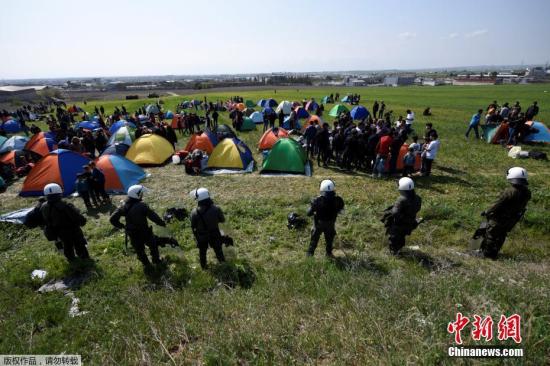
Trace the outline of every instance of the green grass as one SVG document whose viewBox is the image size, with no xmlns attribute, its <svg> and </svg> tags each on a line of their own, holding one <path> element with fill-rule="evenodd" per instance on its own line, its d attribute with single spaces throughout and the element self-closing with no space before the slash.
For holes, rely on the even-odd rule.
<svg viewBox="0 0 550 366">
<path fill-rule="evenodd" d="M 70 299 L 58 293 L 36 294 L 39 284 L 30 279 L 31 270 L 41 268 L 48 270 L 50 278 L 58 278 L 72 271 L 39 231 L 1 225 L 0 252 L 0 354 L 35 353 L 81 353 L 86 364 L 307 364 L 433 364 L 470 363 L 445 356 L 452 339 L 445 330 L 458 310 L 467 315 L 522 314 L 523 360 L 507 359 L 507 363 L 545 364 L 550 356 L 550 274 L 550 190 L 548 162 L 510 159 L 502 147 L 463 138 L 471 114 L 495 99 L 501 102 L 519 100 L 525 108 L 535 99 L 541 106 L 540 121 L 550 121 L 548 85 L 470 87 L 326 89 L 287 90 L 204 94 L 163 98 L 165 110 L 174 110 L 176 103 L 188 99 L 224 100 L 235 93 L 256 101 L 261 98 L 297 100 L 336 93 L 358 92 L 369 109 L 374 99 L 383 100 L 396 116 L 411 108 L 417 113 L 416 129 L 422 129 L 424 122 L 433 121 L 443 145 L 434 166 L 434 177 L 417 181 L 418 193 L 424 200 L 421 215 L 427 219 L 407 240 L 407 245 L 419 246 L 421 255 L 397 258 L 388 254 L 379 215 L 397 196 L 395 180 L 373 180 L 363 174 L 347 174 L 335 169 L 316 168 L 312 178 L 262 178 L 256 172 L 247 176 L 187 177 L 180 165 L 146 169 L 153 175 L 144 182 L 152 191 L 146 199 L 159 213 L 172 206 L 194 206 L 186 193 L 201 185 L 209 188 L 229 219 L 225 227 L 236 240 L 236 261 L 230 266 L 215 266 L 208 272 L 201 271 L 188 222 L 170 224 L 170 229 L 182 244 L 184 250 L 160 249 L 170 262 L 166 273 L 152 278 L 145 277 L 135 256 L 124 256 L 122 233 L 111 231 L 106 212 L 90 219 L 85 229 L 92 255 L 98 262 L 89 281 L 76 291 L 84 317 L 68 318 Z M 501 259 L 496 262 L 465 256 L 468 240 L 480 221 L 479 215 L 506 186 L 504 175 L 508 168 L 520 164 L 528 169 L 533 197 L 524 220 L 512 231 L 503 248 Z M 346 211 L 337 221 L 336 262 L 324 261 L 322 240 L 316 258 L 308 261 L 304 256 L 310 231 L 288 231 L 285 217 L 291 210 L 304 214 L 310 199 L 317 194 L 320 179 L 331 177 L 346 203 Z M 15 183 L 1 197 L 0 212 L 30 206 L 34 200 L 16 197 L 22 182 Z M 108 113 L 123 103 L 130 112 L 145 102 L 114 101 L 101 103 Z M 255 148 L 261 131 L 238 134 L 262 161 Z M 426 106 L 432 107 L 433 117 L 420 116 Z M 468 344 L 484 344 L 470 340 L 469 329 L 462 333 Z M 546 145 L 527 148 L 550 152 Z M 476 360 L 496 365 L 501 360 Z M 95 102 L 89 101 L 86 109 L 92 111 Z M 227 112 L 222 114 L 222 122 L 228 122 Z M 246 271 L 251 265 L 256 276 Z M 210 252 L 209 262 L 216 263 Z M 493 340 L 496 345 L 509 344 Z"/>
</svg>

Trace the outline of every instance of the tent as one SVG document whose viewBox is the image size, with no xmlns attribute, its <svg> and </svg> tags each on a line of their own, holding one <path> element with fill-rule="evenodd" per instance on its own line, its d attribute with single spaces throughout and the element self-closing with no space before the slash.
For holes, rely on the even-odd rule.
<svg viewBox="0 0 550 366">
<path fill-rule="evenodd" d="M 128 150 L 130 146 L 124 143 L 120 142 L 116 142 L 106 147 L 108 148 L 106 148 L 101 154 L 101 156 L 106 155 L 118 155 L 125 156 L 125 155 Z"/>
<path fill-rule="evenodd" d="M 310 171 L 307 167 L 308 161 L 306 152 L 300 144 L 290 138 L 282 138 L 277 140 L 263 163 L 261 173 L 279 173 L 302 174 L 306 174 L 306 171 Z"/>
<path fill-rule="evenodd" d="M 96 162 L 96 167 L 100 169 L 105 175 L 105 188 L 108 193 L 112 193 L 125 194 L 130 186 L 138 183 L 147 176 L 142 168 L 120 155 L 102 155 Z"/>
<path fill-rule="evenodd" d="M 121 127 L 110 137 L 108 141 L 108 146 L 117 142 L 123 143 L 129 146 L 132 145 L 132 144 L 135 139 L 135 129 L 129 126 L 125 126 Z"/>
<path fill-rule="evenodd" d="M 363 120 L 369 116 L 369 111 L 363 106 L 357 106 L 353 108 L 350 113 L 351 117 L 355 120 Z"/>
<path fill-rule="evenodd" d="M 253 157 L 251 151 L 245 143 L 236 138 L 226 138 L 218 143 L 209 158 L 207 165 L 209 169 L 231 169 L 246 170 L 249 165 L 253 162 Z"/>
<path fill-rule="evenodd" d="M 0 127 L 0 130 L 2 130 L 8 133 L 12 134 L 20 132 L 22 128 L 20 124 L 17 120 L 11 119 L 11 120 L 4 121 Z"/>
<path fill-rule="evenodd" d="M 243 120 L 242 126 L 241 127 L 241 131 L 246 131 L 255 130 L 256 128 L 254 121 L 249 117 L 245 117 Z"/>
<path fill-rule="evenodd" d="M 351 99 L 349 95 L 346 95 L 345 97 L 341 99 L 341 102 L 346 103 L 350 103 L 351 101 Z"/>
<path fill-rule="evenodd" d="M 508 123 L 502 123 L 497 126 L 484 126 L 483 131 L 483 137 L 487 143 L 499 144 L 501 140 L 508 140 L 509 135 L 508 134 Z"/>
<path fill-rule="evenodd" d="M 284 119 L 282 127 L 288 130 L 291 130 L 290 121 L 290 116 L 288 116 Z M 299 120 L 296 120 L 294 128 L 295 130 L 299 130 L 301 129 L 301 125 Z"/>
<path fill-rule="evenodd" d="M 196 133 L 192 135 L 189 141 L 185 147 L 184 150 L 188 152 L 192 152 L 193 150 L 198 149 L 204 151 L 209 155 L 211 154 L 218 142 L 217 135 L 207 129 L 206 131 L 202 132 L 199 134 Z"/>
<path fill-rule="evenodd" d="M 283 128 L 273 128 L 266 131 L 263 135 L 259 141 L 258 146 L 260 150 L 270 150 L 273 146 L 280 138 L 284 138 L 289 136 L 287 131 Z"/>
<path fill-rule="evenodd" d="M 244 116 L 248 117 L 250 116 L 255 112 L 254 109 L 250 108 L 246 108 L 242 111 Z"/>
<path fill-rule="evenodd" d="M 57 149 L 57 145 L 54 139 L 43 137 L 39 138 L 40 134 L 37 134 L 32 136 L 30 140 L 28 141 L 24 147 L 24 150 L 32 152 L 40 156 L 41 157 L 46 155 L 52 151 Z"/>
<path fill-rule="evenodd" d="M 541 122 L 533 121 L 531 124 L 531 128 L 535 128 L 538 132 L 529 134 L 524 138 L 524 142 L 539 142 L 550 143 L 550 129 L 545 125 Z"/>
<path fill-rule="evenodd" d="M 281 110 L 284 113 L 282 114 L 288 115 L 291 113 L 292 109 L 292 103 L 288 101 L 282 101 L 277 107 L 276 109 L 276 113 L 280 113 Z"/>
<path fill-rule="evenodd" d="M 171 157 L 174 152 L 173 145 L 163 137 L 155 134 L 145 134 L 133 142 L 126 154 L 126 158 L 139 165 L 160 165 L 166 162 Z"/>
<path fill-rule="evenodd" d="M 407 144 L 403 144 L 400 149 L 399 154 L 397 161 L 396 168 L 398 170 L 402 170 L 404 167 L 403 159 L 406 154 L 407 154 L 409 145 Z M 421 154 L 417 154 L 414 166 L 414 170 L 416 171 L 420 170 L 421 166 Z M 389 163 L 390 159 L 388 158 L 385 163 L 385 170 L 389 172 Z"/>
<path fill-rule="evenodd" d="M 2 146 L 5 141 L 7 141 L 8 138 L 4 136 L 0 135 L 0 147 Z"/>
<path fill-rule="evenodd" d="M 234 105 L 234 108 L 239 110 L 240 111 L 244 111 L 246 109 L 246 105 L 245 107 L 244 103 L 238 103 Z"/>
<path fill-rule="evenodd" d="M 146 113 L 149 114 L 154 113 L 152 114 L 157 114 L 159 113 L 159 109 L 156 104 L 151 104 L 146 107 Z"/>
<path fill-rule="evenodd" d="M 330 96 L 324 96 L 321 101 L 321 103 L 325 104 L 330 103 L 332 103 L 332 99 L 331 101 Z"/>
<path fill-rule="evenodd" d="M 324 122 L 319 116 L 315 115 L 311 115 L 302 126 L 301 128 L 303 133 L 307 127 L 315 123 L 316 123 L 321 126 Z"/>
<path fill-rule="evenodd" d="M 216 133 L 218 140 L 218 141 L 224 138 L 234 138 L 236 137 L 236 133 L 231 129 L 231 127 L 225 124 L 220 124 L 222 125 L 218 125 L 214 132 Z"/>
<path fill-rule="evenodd" d="M 270 107 L 272 108 L 277 106 L 278 105 L 276 101 L 273 99 L 260 99 L 262 100 L 258 101 L 257 105 L 262 107 L 265 108 Z"/>
<path fill-rule="evenodd" d="M 18 168 L 24 165 L 22 160 L 21 158 L 25 156 L 24 152 L 20 150 L 13 150 L 1 155 L 0 156 L 0 161 L 1 163 L 13 166 L 14 168 Z"/>
<path fill-rule="evenodd" d="M 274 109 L 270 107 L 265 107 L 264 109 L 263 107 L 262 113 L 269 114 L 267 115 L 271 114 L 276 113 Z"/>
<path fill-rule="evenodd" d="M 44 185 L 51 183 L 56 183 L 62 186 L 64 191 L 64 197 L 73 193 L 77 174 L 83 171 L 83 166 L 89 163 L 89 159 L 77 153 L 67 150 L 59 149 L 51 152 L 38 161 L 34 167 L 29 173 L 24 181 L 20 196 L 42 196 Z"/>
<path fill-rule="evenodd" d="M 254 108 L 256 106 L 252 100 L 246 100 L 245 102 L 245 106 L 248 108 Z"/>
<path fill-rule="evenodd" d="M 264 120 L 264 117 L 262 113 L 257 111 L 250 115 L 250 119 L 256 124 L 262 124 Z"/>
<path fill-rule="evenodd" d="M 300 106 L 295 108 L 295 111 L 298 119 L 304 119 L 309 117 L 309 113 L 302 107 Z"/>
<path fill-rule="evenodd" d="M 136 127 L 136 125 L 134 123 L 128 122 L 124 120 L 119 120 L 111 125 L 109 128 L 109 133 L 112 135 L 116 133 L 119 129 L 123 127 L 128 126 L 135 129 Z"/>
<path fill-rule="evenodd" d="M 97 129 L 101 127 L 98 122 L 94 121 L 82 121 L 76 125 L 77 130 L 78 129 L 83 128 L 81 129 L 93 130 Z"/>
<path fill-rule="evenodd" d="M 174 113 L 171 111 L 167 111 L 164 116 L 165 119 L 170 119 L 174 118 Z"/>
<path fill-rule="evenodd" d="M 316 111 L 319 107 L 318 103 L 312 100 L 306 103 L 305 109 L 308 111 Z"/>
<path fill-rule="evenodd" d="M 21 136 L 13 136 L 9 138 L 0 146 L 0 154 L 13 150 L 23 150 L 25 146 L 29 139 L 29 138 Z"/>
<path fill-rule="evenodd" d="M 340 117 L 338 116 L 342 113 L 348 112 L 348 110 L 345 106 L 340 104 L 336 104 L 329 112 L 329 116 L 336 117 Z"/>
</svg>

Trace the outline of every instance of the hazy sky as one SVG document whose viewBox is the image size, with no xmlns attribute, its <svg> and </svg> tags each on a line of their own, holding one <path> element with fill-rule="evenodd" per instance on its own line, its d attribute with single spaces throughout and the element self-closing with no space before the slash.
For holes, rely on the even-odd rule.
<svg viewBox="0 0 550 366">
<path fill-rule="evenodd" d="M 494 65 L 529 63 L 544 63 L 550 59 L 550 0 L 463 0 L 459 1 L 443 0 L 377 0 L 294 0 L 253 1 L 249 0 L 147 0 L 96 0 L 92 1 L 56 0 L 1 0 L 2 18 L 0 22 L 0 78 L 27 78 L 50 77 L 276 72 L 281 71 L 312 71 L 422 68 L 489 64 Z"/>
</svg>

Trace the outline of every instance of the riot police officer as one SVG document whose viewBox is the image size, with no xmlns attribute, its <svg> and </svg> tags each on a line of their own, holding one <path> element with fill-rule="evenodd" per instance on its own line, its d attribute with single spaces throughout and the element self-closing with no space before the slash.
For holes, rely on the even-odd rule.
<svg viewBox="0 0 550 366">
<path fill-rule="evenodd" d="M 326 257 L 333 257 L 333 242 L 336 235 L 335 224 L 337 216 L 344 209 L 344 202 L 342 198 L 336 195 L 335 190 L 335 183 L 331 180 L 323 180 L 320 185 L 320 190 L 321 194 L 313 200 L 307 213 L 308 216 L 313 216 L 314 222 L 311 232 L 310 246 L 307 252 L 307 256 L 313 256 L 321 235 L 324 234 L 326 245 Z"/>
<path fill-rule="evenodd" d="M 51 241 L 56 241 L 56 245 L 62 246 L 64 254 L 69 262 L 73 262 L 77 256 L 81 259 L 90 259 L 86 246 L 87 242 L 81 229 L 86 223 L 86 218 L 81 214 L 79 210 L 70 203 L 66 202 L 62 199 L 63 190 L 59 184 L 51 183 L 45 186 L 43 192 L 46 197 L 46 201 L 41 204 L 38 208 L 43 220 L 45 237 Z"/>
<path fill-rule="evenodd" d="M 389 248 L 392 254 L 397 254 L 405 244 L 405 237 L 411 234 L 413 230 L 417 227 L 419 223 L 416 218 L 416 214 L 421 210 L 421 198 L 414 192 L 414 183 L 411 178 L 405 177 L 398 180 L 398 188 L 400 195 L 394 204 L 385 210 L 382 221 L 385 225 L 388 238 Z"/>
<path fill-rule="evenodd" d="M 161 237 L 154 235 L 152 228 L 148 224 L 148 219 L 162 227 L 166 226 L 165 222 L 145 203 L 142 201 L 143 195 L 148 189 L 141 185 L 134 185 L 129 188 L 127 193 L 128 197 L 124 204 L 120 207 L 111 215 L 110 220 L 111 224 L 116 227 L 121 229 L 125 228 L 127 234 L 130 239 L 130 242 L 136 253 L 138 258 L 146 270 L 151 268 L 151 263 L 145 252 L 145 245 L 149 248 L 153 264 L 158 264 L 162 263 L 160 258 L 159 247 L 169 243 L 172 246 L 178 246 L 176 239 Z M 125 226 L 120 221 L 121 216 L 125 216 Z"/>
<path fill-rule="evenodd" d="M 213 249 L 219 262 L 224 262 L 225 258 L 222 248 L 222 236 L 219 228 L 219 224 L 225 222 L 225 218 L 221 209 L 213 203 L 207 188 L 198 188 L 189 193 L 190 197 L 197 201 L 197 207 L 192 210 L 190 217 L 192 230 L 195 237 L 199 253 L 200 264 L 203 269 L 207 269 L 207 253 L 208 247 Z"/>
<path fill-rule="evenodd" d="M 506 178 L 511 185 L 501 195 L 495 204 L 481 214 L 487 218 L 487 223 L 480 249 L 482 254 L 487 258 L 496 259 L 508 233 L 522 217 L 525 213 L 527 204 L 531 197 L 531 193 L 527 186 L 527 172 L 524 168 L 518 167 L 514 167 L 508 170 Z"/>
</svg>

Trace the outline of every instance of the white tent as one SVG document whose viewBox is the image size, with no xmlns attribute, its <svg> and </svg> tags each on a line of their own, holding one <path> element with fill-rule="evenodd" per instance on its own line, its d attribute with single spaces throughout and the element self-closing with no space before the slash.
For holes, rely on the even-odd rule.
<svg viewBox="0 0 550 366">
<path fill-rule="evenodd" d="M 129 146 L 132 145 L 132 144 L 135 139 L 135 131 L 133 128 L 126 126 L 122 126 L 111 136 L 108 142 L 108 146 L 118 142 L 119 143 L 123 143 Z"/>
<path fill-rule="evenodd" d="M 278 106 L 276 109 L 276 113 L 280 113 L 281 109 L 283 112 L 283 114 L 288 115 L 291 113 L 292 109 L 292 103 L 288 101 L 282 101 Z"/>
<path fill-rule="evenodd" d="M 263 114 L 260 112 L 256 111 L 250 115 L 250 117 L 255 124 L 259 124 L 263 123 L 264 119 Z"/>
</svg>

